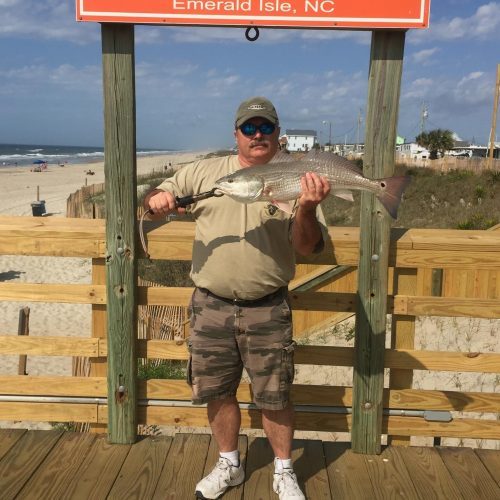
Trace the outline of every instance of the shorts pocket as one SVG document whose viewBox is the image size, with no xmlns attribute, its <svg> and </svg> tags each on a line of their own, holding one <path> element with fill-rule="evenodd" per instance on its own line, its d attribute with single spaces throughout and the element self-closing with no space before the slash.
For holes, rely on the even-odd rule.
<svg viewBox="0 0 500 500">
<path fill-rule="evenodd" d="M 283 346 L 282 351 L 281 381 L 284 389 L 286 389 L 288 385 L 292 384 L 294 380 L 295 371 L 294 364 L 294 351 L 296 342 L 292 340 L 290 342 Z"/>
<path fill-rule="evenodd" d="M 189 356 L 187 364 L 186 375 L 186 380 L 188 385 L 191 386 L 193 385 L 192 372 L 192 347 L 191 342 L 188 342 L 188 346 Z"/>
</svg>

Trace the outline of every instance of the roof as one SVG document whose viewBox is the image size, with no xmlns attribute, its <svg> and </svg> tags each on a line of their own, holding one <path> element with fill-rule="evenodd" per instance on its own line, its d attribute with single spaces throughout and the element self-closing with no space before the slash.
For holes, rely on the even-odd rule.
<svg viewBox="0 0 500 500">
<path fill-rule="evenodd" d="M 317 132 L 314 130 L 294 129 L 286 129 L 286 135 L 289 136 L 293 135 L 294 136 L 317 136 Z"/>
</svg>

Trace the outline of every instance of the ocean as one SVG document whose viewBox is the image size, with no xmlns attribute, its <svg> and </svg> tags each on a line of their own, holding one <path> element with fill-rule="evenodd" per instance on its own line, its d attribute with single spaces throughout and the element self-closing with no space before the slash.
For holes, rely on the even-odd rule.
<svg viewBox="0 0 500 500">
<path fill-rule="evenodd" d="M 45 161 L 49 164 L 65 164 L 90 163 L 104 160 L 104 149 L 100 147 L 67 146 L 45 145 L 5 144 L 0 144 L 0 168 L 4 167 L 21 166 L 32 166 L 34 162 Z M 152 156 L 168 154 L 176 151 L 172 150 L 138 149 L 137 155 Z"/>
</svg>

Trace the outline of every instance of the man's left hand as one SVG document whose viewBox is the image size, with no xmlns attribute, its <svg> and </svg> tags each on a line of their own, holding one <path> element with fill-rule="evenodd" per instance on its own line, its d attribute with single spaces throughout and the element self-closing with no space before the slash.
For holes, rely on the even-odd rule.
<svg viewBox="0 0 500 500">
<path fill-rule="evenodd" d="M 319 176 L 315 173 L 311 172 L 307 172 L 301 179 L 301 183 L 302 193 L 298 201 L 300 207 L 307 211 L 314 211 L 319 203 L 325 199 L 330 194 L 330 185 L 327 179 Z"/>
</svg>

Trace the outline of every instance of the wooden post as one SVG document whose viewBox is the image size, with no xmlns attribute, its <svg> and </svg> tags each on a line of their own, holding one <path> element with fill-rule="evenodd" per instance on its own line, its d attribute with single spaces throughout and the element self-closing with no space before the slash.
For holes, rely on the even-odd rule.
<svg viewBox="0 0 500 500">
<path fill-rule="evenodd" d="M 105 143 L 106 243 L 106 259 L 108 362 L 108 438 L 113 443 L 134 443 L 137 435 L 136 384 L 137 293 L 136 212 L 136 170 L 134 52 L 134 26 L 127 24 L 106 24 L 102 24 L 102 43 L 103 65 Z"/>
<path fill-rule="evenodd" d="M 358 276 L 358 304 L 356 316 L 356 340 L 353 389 L 352 449 L 356 452 L 372 454 L 380 453 L 383 406 L 384 359 L 388 276 L 388 260 L 391 219 L 378 200 L 371 193 L 363 193 L 361 201 L 361 219 L 360 258 Z M 396 138 L 396 131 L 405 35 L 405 31 L 372 31 L 364 161 L 364 175 L 370 178 L 379 178 L 393 175 Z"/>
<path fill-rule="evenodd" d="M 30 311 L 29 307 L 24 307 L 19 310 L 18 335 L 29 335 L 29 317 Z M 24 354 L 19 356 L 18 375 L 27 375 L 26 371 L 27 359 L 27 355 Z"/>
<path fill-rule="evenodd" d="M 497 118 L 498 106 L 500 94 L 500 64 L 497 64 L 497 72 L 495 88 L 494 97 L 494 103 L 492 117 L 492 123 L 491 127 L 489 145 L 488 166 L 489 170 L 493 168 L 493 161 L 495 146 L 496 126 L 497 122 Z"/>
<path fill-rule="evenodd" d="M 106 338 L 107 333 L 106 329 L 107 321 L 106 305 L 98 304 L 92 304 L 92 338 Z M 105 260 L 100 258 L 94 258 L 92 261 L 92 284 L 101 285 L 106 283 L 106 271 Z M 90 358 L 90 377 L 107 377 L 107 357 Z M 106 424 L 92 423 L 90 426 L 90 431 L 96 433 L 101 433 L 106 432 L 107 428 Z"/>
<path fill-rule="evenodd" d="M 392 318 L 391 345 L 391 349 L 415 349 L 415 328 L 416 316 L 400 315 L 393 314 Z M 407 269 L 402 268 L 394 270 L 394 282 L 393 291 L 394 295 L 419 295 L 417 292 L 417 269 Z M 392 389 L 411 389 L 413 381 L 413 369 L 390 369 L 389 386 Z M 411 440 L 411 436 L 402 436 L 394 435 L 388 437 L 388 444 L 393 445 L 410 445 Z"/>
</svg>

